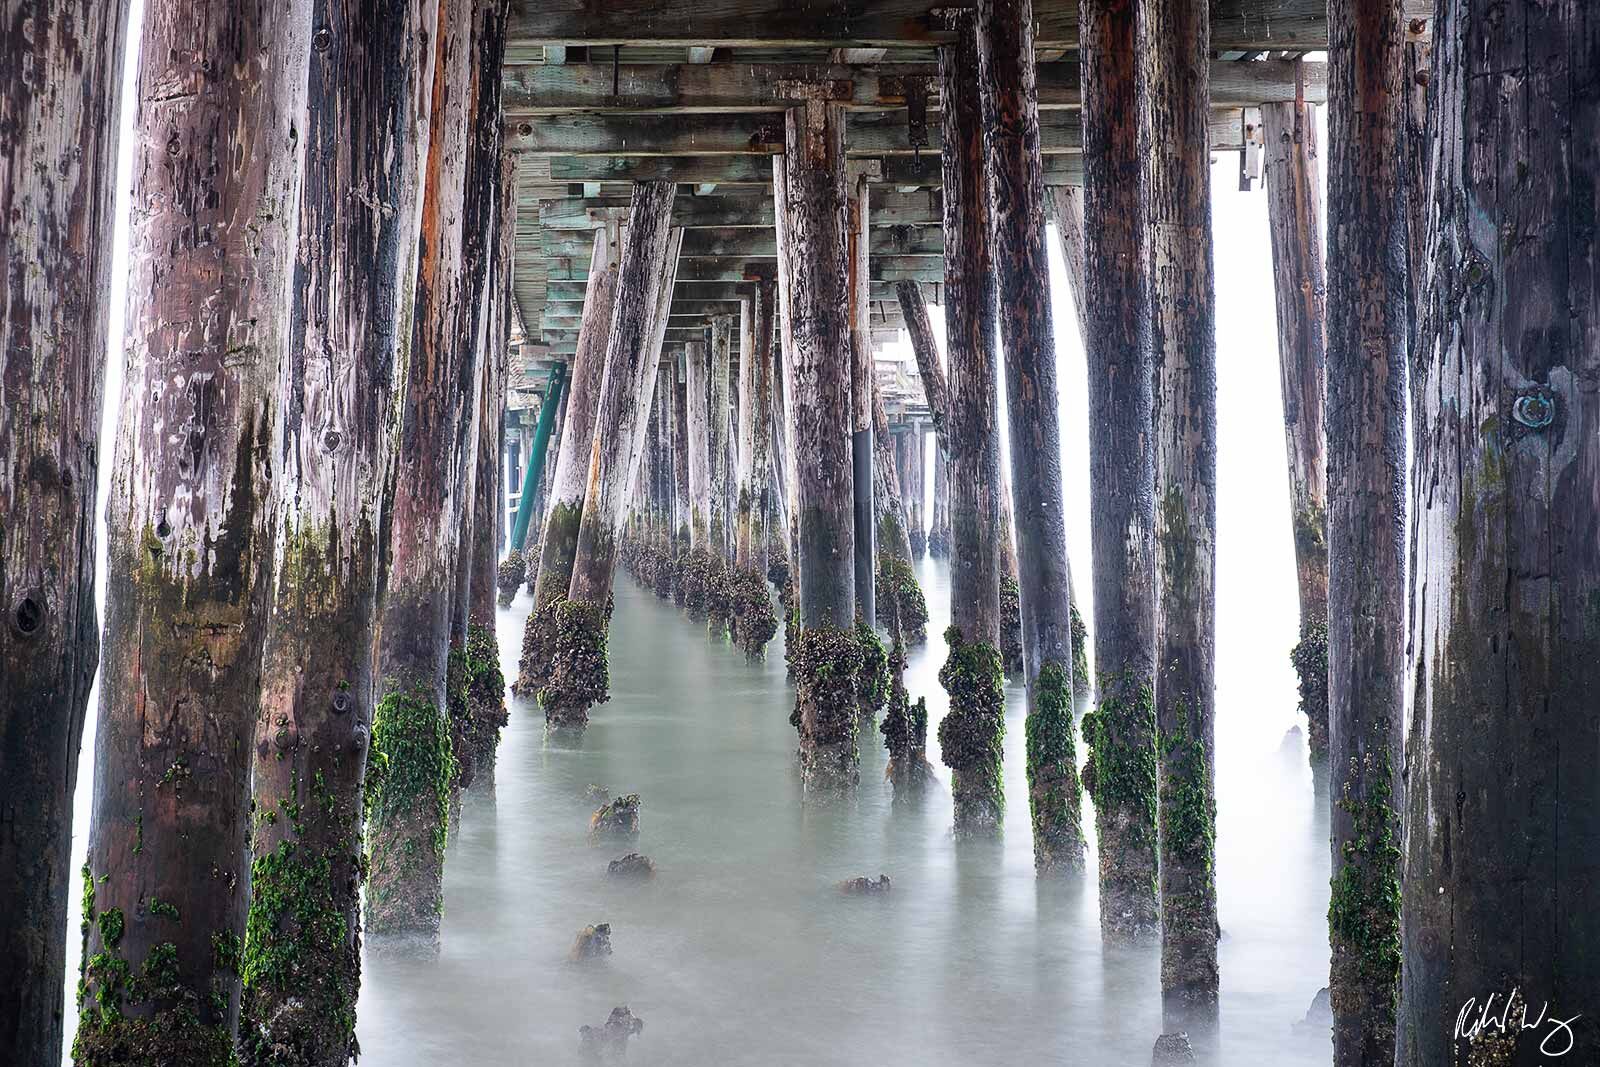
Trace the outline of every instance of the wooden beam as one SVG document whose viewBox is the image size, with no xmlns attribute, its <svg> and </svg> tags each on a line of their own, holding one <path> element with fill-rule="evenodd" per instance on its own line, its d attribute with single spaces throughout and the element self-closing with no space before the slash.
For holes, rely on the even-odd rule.
<svg viewBox="0 0 1600 1067">
<path fill-rule="evenodd" d="M 560 156 L 548 158 L 552 180 L 565 183 L 664 180 L 682 184 L 750 185 L 768 187 L 771 181 L 771 160 L 757 155 L 722 155 L 702 157 L 678 156 Z M 937 152 L 923 152 L 919 159 L 909 155 L 887 155 L 880 160 L 880 185 L 898 188 L 939 187 L 943 181 Z M 1082 183 L 1082 166 L 1076 155 L 1052 155 L 1045 158 L 1046 182 L 1053 185 Z"/>
<path fill-rule="evenodd" d="M 783 150 L 781 117 L 762 114 L 699 114 L 606 113 L 566 115 L 557 121 L 515 120 L 507 123 L 506 144 L 512 151 L 538 155 L 628 157 L 734 155 L 773 155 Z M 847 115 L 845 151 L 851 157 L 897 154 L 926 156 L 939 154 L 942 142 L 936 113 L 930 113 L 925 146 L 913 148 L 905 112 L 860 112 Z M 1060 110 L 1040 113 L 1041 151 L 1046 154 L 1073 154 L 1082 150 L 1081 126 L 1077 112 Z M 1243 145 L 1240 108 L 1214 108 L 1211 118 L 1211 144 L 1216 148 L 1237 148 Z"/>
<path fill-rule="evenodd" d="M 777 252 L 774 234 L 769 231 L 734 228 L 690 230 L 686 232 L 681 255 L 687 259 L 735 257 L 747 259 L 776 259 Z M 943 248 L 942 234 L 937 227 L 895 227 L 874 229 L 871 234 L 870 251 L 872 255 L 909 256 L 941 256 Z M 586 233 L 571 231 L 545 231 L 540 234 L 540 251 L 547 257 L 587 261 L 592 251 L 592 240 Z"/>
<path fill-rule="evenodd" d="M 674 293 L 674 301 L 712 301 L 736 306 L 754 296 L 758 282 L 745 280 L 725 282 L 702 282 L 680 278 Z M 584 300 L 585 287 L 583 282 L 553 282 L 548 284 L 546 307 L 580 307 Z M 872 281 L 870 293 L 872 301 L 894 304 L 897 299 L 895 282 Z M 923 282 L 922 287 L 925 299 L 937 303 L 937 282 Z"/>
<path fill-rule="evenodd" d="M 504 77 L 505 111 L 511 117 L 552 116 L 602 112 L 737 113 L 780 113 L 800 100 L 800 87 L 822 87 L 838 104 L 853 109 L 905 109 L 907 85 L 925 82 L 936 96 L 938 87 L 934 63 L 893 63 L 868 65 L 727 63 L 701 65 L 604 63 L 564 66 L 538 65 L 507 66 Z M 1295 100 L 1296 60 L 1250 62 L 1214 60 L 1211 64 L 1213 106 L 1240 107 Z M 1038 65 L 1038 97 L 1041 110 L 1074 109 L 1081 105 L 1080 69 L 1076 61 Z M 1326 63 L 1304 63 L 1304 100 L 1318 104 L 1326 100 Z"/>
<path fill-rule="evenodd" d="M 921 282 L 940 283 L 944 278 L 942 265 L 937 258 L 925 256 L 874 256 L 869 269 L 873 281 L 892 282 L 907 278 Z M 745 258 L 690 259 L 679 263 L 677 280 L 680 285 L 689 282 L 738 282 L 752 279 L 751 265 Z M 585 257 L 559 257 L 544 264 L 549 282 L 585 281 L 588 274 L 588 261 Z"/>
<path fill-rule="evenodd" d="M 686 229 L 741 227 L 771 228 L 775 222 L 771 195 L 750 195 L 746 194 L 681 196 L 675 201 L 673 224 Z M 943 210 L 937 191 L 900 192 L 892 189 L 875 189 L 872 195 L 871 225 L 882 227 L 912 225 L 935 226 L 940 224 Z M 539 222 L 543 230 L 591 230 L 604 228 L 608 210 L 626 210 L 628 199 L 616 197 L 588 198 L 572 197 L 538 202 Z"/>
<path fill-rule="evenodd" d="M 516 45 L 610 45 L 676 47 L 811 47 L 828 48 L 925 47 L 951 40 L 947 19 L 934 13 L 945 6 L 934 0 L 854 0 L 850 3 L 796 4 L 789 0 L 721 0 L 715 3 L 665 5 L 656 0 L 610 0 L 602 5 L 586 0 L 547 0 L 511 14 L 510 37 Z M 1324 0 L 1217 0 L 1212 15 L 1212 47 L 1214 51 L 1319 50 L 1328 46 L 1327 9 Z M 1075 49 L 1078 44 L 1077 0 L 1049 0 L 1035 6 L 1037 49 Z"/>
</svg>

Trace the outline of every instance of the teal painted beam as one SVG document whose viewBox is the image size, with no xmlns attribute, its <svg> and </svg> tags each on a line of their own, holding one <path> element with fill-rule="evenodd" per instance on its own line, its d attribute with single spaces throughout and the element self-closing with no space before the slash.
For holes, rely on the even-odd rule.
<svg viewBox="0 0 1600 1067">
<path fill-rule="evenodd" d="M 524 473 L 519 496 L 515 523 L 512 532 L 511 547 L 519 551 L 523 551 L 532 515 L 534 501 L 565 383 L 566 363 L 557 363 L 551 368 L 545 398 L 541 406 L 529 463 Z"/>
</svg>

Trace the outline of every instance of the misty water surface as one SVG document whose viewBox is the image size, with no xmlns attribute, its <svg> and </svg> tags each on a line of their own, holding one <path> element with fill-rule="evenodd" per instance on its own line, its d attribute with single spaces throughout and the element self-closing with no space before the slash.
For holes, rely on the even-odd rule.
<svg viewBox="0 0 1600 1067">
<path fill-rule="evenodd" d="M 1003 844 L 953 842 L 947 782 L 918 809 L 893 805 L 880 738 L 863 736 L 862 787 L 853 803 L 801 803 L 780 638 L 757 666 L 683 614 L 619 576 L 612 634 L 612 701 L 597 709 L 579 749 L 547 743 L 539 711 L 517 700 L 501 748 L 493 796 L 471 796 L 448 854 L 442 955 L 425 961 L 369 952 L 358 1019 L 364 1062 L 405 1067 L 450 1063 L 500 1065 L 578 1062 L 578 1026 L 602 1023 L 613 1005 L 627 1004 L 647 1025 L 627 1054 L 633 1064 L 1018 1063 L 1146 1064 L 1159 1027 L 1158 950 L 1105 953 L 1100 945 L 1094 877 L 1040 884 L 1033 872 L 1025 787 L 1021 687 L 1009 686 L 1006 755 L 1008 814 Z M 1280 684 L 1265 692 L 1219 691 L 1219 884 L 1222 927 L 1222 1061 L 1230 1064 L 1327 1063 L 1330 1044 L 1291 1035 L 1326 976 L 1327 844 L 1302 752 L 1277 753 L 1295 698 Z M 590 783 L 643 796 L 639 849 L 658 863 L 657 878 L 642 885 L 609 882 L 605 865 L 631 846 L 587 841 Z M 911 657 L 912 695 L 927 695 L 934 724 L 946 706 L 935 677 L 944 649 L 931 644 Z M 578 928 L 610 922 L 616 954 L 600 963 L 575 965 L 564 959 Z M 883 873 L 894 881 L 887 898 L 846 898 L 833 885 L 846 877 Z M 512 672 L 529 598 L 499 616 L 503 658 Z M 943 566 L 923 564 L 935 635 L 949 614 Z M 1238 714 L 1241 703 L 1272 705 L 1275 714 Z"/>
</svg>

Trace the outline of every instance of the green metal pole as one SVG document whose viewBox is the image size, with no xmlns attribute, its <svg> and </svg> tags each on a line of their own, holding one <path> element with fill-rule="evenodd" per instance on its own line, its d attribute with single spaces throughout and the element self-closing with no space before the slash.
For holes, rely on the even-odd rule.
<svg viewBox="0 0 1600 1067">
<path fill-rule="evenodd" d="M 523 551 L 533 511 L 533 498 L 537 490 L 565 381 L 566 363 L 556 363 L 550 371 L 546 393 L 537 422 L 530 460 L 523 476 L 510 546 L 519 551 Z"/>
</svg>

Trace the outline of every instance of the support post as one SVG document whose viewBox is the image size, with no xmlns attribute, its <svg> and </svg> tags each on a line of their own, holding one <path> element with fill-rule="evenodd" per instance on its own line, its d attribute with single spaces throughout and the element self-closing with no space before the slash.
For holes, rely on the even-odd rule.
<svg viewBox="0 0 1600 1067">
<path fill-rule="evenodd" d="M 758 280 L 751 308 L 751 345 L 740 367 L 740 396 L 737 530 L 735 560 L 735 639 L 750 658 L 759 658 L 776 630 L 777 623 L 768 586 L 768 530 L 771 512 L 769 488 L 771 457 L 773 394 L 772 352 L 774 343 L 776 284 L 772 278 Z"/>
<path fill-rule="evenodd" d="M 1159 931 L 1155 642 L 1153 373 L 1145 265 L 1145 227 L 1140 204 L 1140 158 L 1135 5 L 1118 0 L 1084 0 L 1081 9 L 1084 63 L 1081 70 L 1084 142 L 1084 340 L 1088 373 L 1091 535 L 1097 706 L 1081 727 L 1090 752 L 1085 780 L 1095 805 L 1099 866 L 1099 902 L 1102 939 L 1109 944 L 1138 941 Z"/>
<path fill-rule="evenodd" d="M 875 563 L 877 554 L 874 494 L 875 490 L 872 398 L 874 393 L 874 368 L 870 324 L 870 218 L 870 187 L 865 167 L 846 163 L 848 292 L 851 363 L 851 434 L 856 596 L 856 612 L 866 627 L 875 627 Z"/>
<path fill-rule="evenodd" d="M 382 5 L 316 5 L 315 25 L 329 27 L 330 48 L 312 51 L 305 173 L 288 349 L 277 383 L 286 405 L 271 452 L 278 457 L 275 564 L 262 665 L 262 692 L 255 741 L 251 886 L 239 1049 L 243 1064 L 269 1063 L 273 1047 L 293 1047 L 315 1063 L 344 1063 L 355 1054 L 355 1004 L 360 982 L 360 865 L 367 750 L 374 696 L 373 663 L 382 568 L 381 517 L 390 507 L 393 489 L 381 473 L 394 460 L 391 421 L 403 396 L 395 386 L 415 307 L 404 297 L 415 289 L 422 200 L 421 177 L 431 115 L 433 54 L 417 42 L 433 34 L 437 15 L 424 0 L 397 0 Z M 347 217 L 349 203 L 369 192 L 389 209 Z M 497 489 L 493 473 L 484 476 L 489 495 Z M 487 461 L 492 469 L 499 444 L 491 443 Z"/>
<path fill-rule="evenodd" d="M 125 1062 L 131 1047 L 141 1061 L 218 1067 L 232 1062 L 239 1013 L 241 944 L 246 931 L 251 769 L 273 555 L 274 426 L 278 416 L 278 376 L 289 342 L 290 296 L 299 226 L 303 145 L 286 131 L 306 129 L 311 0 L 246 8 L 150 0 L 142 20 L 128 248 L 127 366 L 107 514 L 109 566 L 91 827 L 82 882 L 85 932 L 76 1061 L 86 1064 Z M 70 76 L 77 87 L 121 76 L 105 56 L 77 55 Z M 59 289 L 93 306 L 88 277 L 57 277 Z M 73 473 L 92 497 L 95 475 L 74 463 L 52 477 Z M 4 78 L 19 77 L 9 28 Z M 43 9 L 33 10 L 36 34 L 54 32 Z M 8 115 L 0 141 L 11 146 L 18 123 Z M 59 149 L 49 168 L 54 182 L 69 155 Z M 114 27 L 85 12 L 80 29 Z M 6 380 L 26 369 L 7 352 Z M 41 975 L 10 974 L 6 982 L 42 982 Z M 29 617 L 6 604 L 14 628 Z M 109 229 L 110 217 L 80 222 Z"/>
<path fill-rule="evenodd" d="M 1085 855 L 1072 703 L 1074 661 L 1070 569 L 1067 559 L 1057 406 L 1056 357 L 1050 299 L 1043 168 L 1040 148 L 1031 0 L 978 0 L 979 71 L 987 181 L 1006 368 L 1013 510 L 1018 551 L 1022 655 L 1028 698 L 1027 763 L 1036 871 L 1082 871 Z"/>
<path fill-rule="evenodd" d="M 1148 0 L 1139 9 L 1139 110 L 1149 121 L 1141 133 L 1145 166 L 1141 200 L 1147 227 L 1152 352 L 1155 363 L 1155 481 L 1158 601 L 1156 709 L 1159 742 L 1160 862 L 1164 1028 L 1169 1032 L 1188 1029 L 1198 1042 L 1213 1043 L 1218 993 L 1214 762 L 1215 509 L 1216 462 L 1215 323 L 1209 176 L 1209 13 L 1204 0 Z"/>
<path fill-rule="evenodd" d="M 1004 799 L 1001 759 L 1004 724 L 1003 678 L 1000 655 L 1001 504 L 1000 449 L 995 352 L 995 296 L 988 206 L 984 190 L 983 141 L 979 98 L 975 20 L 970 10 L 951 15 L 956 41 L 938 49 L 942 94 L 946 319 L 949 377 L 944 439 L 949 459 L 951 548 L 951 625 L 945 635 L 951 651 L 939 677 L 950 695 L 950 710 L 937 730 L 942 761 L 953 770 L 954 825 L 957 836 L 997 836 L 1002 830 Z"/>
<path fill-rule="evenodd" d="M 1600 364 L 1594 176 L 1600 164 L 1600 125 L 1592 79 L 1600 29 L 1590 6 L 1449 0 L 1437 6 L 1426 154 L 1434 166 L 1413 217 L 1425 221 L 1427 238 L 1413 270 L 1420 314 L 1413 504 L 1420 534 L 1411 623 L 1413 698 L 1405 752 L 1402 966 L 1396 1064 L 1560 1063 L 1564 1047 L 1582 1059 L 1600 1046 L 1600 926 L 1594 922 L 1600 885 L 1600 716 L 1600 499 Z M 1514 1019 L 1547 1017 L 1542 1026 L 1470 1029 L 1489 1004 Z M 1330 364 L 1334 361 L 1335 285 L 1343 268 L 1330 240 Z M 1381 293 L 1393 301 L 1393 230 L 1383 244 Z M 1379 749 L 1365 721 L 1349 733 L 1349 749 Z M 1335 533 L 1332 583 L 1339 588 L 1344 539 Z M 1378 449 L 1372 421 L 1351 425 Z M 1331 664 L 1336 691 L 1344 676 L 1342 655 Z M 1571 1043 L 1553 1022 L 1571 1017 Z M 1337 746 L 1343 721 L 1336 701 L 1333 734 Z M 1470 998 L 1467 1027 L 1456 1022 Z M 1340 211 L 1330 183 L 1330 216 Z M 1382 395 L 1397 401 L 1393 378 Z"/>
<path fill-rule="evenodd" d="M 547 388 L 541 403 L 537 422 L 534 428 L 529 457 L 524 469 L 511 543 L 513 548 L 527 555 L 526 542 L 528 530 L 538 509 L 536 500 L 551 436 L 558 417 L 564 390 L 568 367 L 567 363 L 555 363 L 547 374 Z"/>
<path fill-rule="evenodd" d="M 788 309 L 784 367 L 790 390 L 798 545 L 796 558 L 799 632 L 789 651 L 797 688 L 796 722 L 799 730 L 802 781 L 809 790 L 852 788 L 859 780 L 855 678 L 863 660 L 855 631 L 856 587 L 851 445 L 851 356 L 848 315 L 849 291 L 843 110 L 822 100 L 812 100 L 786 111 L 784 162 L 775 165 L 775 211 L 782 217 L 780 279 Z"/>
<path fill-rule="evenodd" d="M 539 697 L 550 725 L 580 726 L 587 722 L 588 708 L 608 697 L 606 641 L 617 550 L 616 540 L 647 418 L 682 233 L 669 227 L 675 186 L 664 182 L 636 182 L 620 259 L 620 270 L 595 423 L 595 434 L 571 583 L 557 618 L 557 653 Z"/>
<path fill-rule="evenodd" d="M 901 639 L 906 643 L 920 645 L 926 643 L 928 615 L 926 600 L 915 572 L 911 540 L 908 534 L 909 522 L 899 484 L 901 479 L 882 396 L 874 381 L 868 381 L 872 396 L 874 459 L 873 476 L 876 483 L 873 498 L 878 548 L 876 574 L 879 600 L 884 600 L 892 593 L 896 598 L 895 611 Z"/>
<path fill-rule="evenodd" d="M 546 683 L 552 655 L 556 604 L 566 596 L 571 577 L 595 433 L 595 422 L 616 295 L 623 227 L 621 212 L 609 212 L 604 226 L 596 230 L 576 352 L 570 365 L 570 386 L 564 390 L 568 413 L 557 454 L 533 578 L 534 605 L 525 624 L 518 676 L 514 688 L 518 694 L 533 695 Z"/>
<path fill-rule="evenodd" d="M 9 27 L 0 49 L 0 196 L 6 200 L 0 231 L 0 398 L 0 588 L 0 767 L 5 797 L 4 831 L 0 833 L 0 976 L 0 1063 L 58 1064 L 63 1044 L 65 943 L 70 895 L 79 881 L 70 869 L 73 804 L 82 734 L 99 652 L 95 598 L 95 507 L 112 255 L 114 180 L 118 155 L 127 0 L 83 0 L 40 7 L 26 0 L 0 1 L 0 24 Z"/>
<path fill-rule="evenodd" d="M 1330 213 L 1327 317 L 1328 648 L 1332 887 L 1329 910 L 1330 996 L 1334 1020 L 1334 1063 L 1340 1067 L 1394 1063 L 1399 969 L 1400 813 L 1404 806 L 1405 629 L 1406 344 L 1408 335 L 1406 174 L 1403 160 L 1406 96 L 1403 84 L 1404 9 L 1399 0 L 1351 0 L 1330 6 L 1328 190 Z M 1503 347 L 1494 332 L 1478 333 L 1495 303 L 1462 315 L 1476 319 L 1468 335 L 1494 338 L 1483 378 L 1465 393 L 1496 398 L 1480 411 L 1444 400 L 1448 385 L 1435 394 L 1452 409 L 1445 425 L 1471 427 L 1470 440 L 1487 442 L 1483 419 L 1506 413 L 1492 376 L 1527 338 L 1520 319 Z M 1444 596 L 1433 609 L 1446 618 L 1484 587 L 1420 571 L 1418 582 L 1438 581 Z M 1446 789 L 1434 794 L 1433 818 L 1467 818 L 1457 798 L 1462 767 L 1449 759 Z M 1496 81 L 1525 55 L 1521 50 L 1501 49 L 1494 66 L 1484 65 L 1480 76 Z M 1507 752 L 1496 753 L 1495 792 L 1504 799 L 1518 776 L 1505 774 Z M 1446 356 L 1445 381 L 1466 381 L 1466 351 Z M 1505 592 L 1519 566 L 1501 556 L 1506 569 L 1483 577 Z M 1497 970 L 1464 997 L 1489 996 L 1506 973 Z M 1471 301 L 1457 294 L 1434 309 L 1448 318 Z M 1451 877 L 1420 865 L 1434 896 Z M 1491 94 L 1484 94 L 1520 126 L 1527 116 Z M 1467 661 L 1496 646 L 1486 642 L 1457 662 L 1464 677 L 1473 673 Z M 1541 604 L 1547 595 L 1547 567 L 1534 563 Z M 1419 471 L 1435 445 L 1419 435 Z M 1531 485 L 1550 485 L 1543 456 Z M 1451 686 L 1454 670 L 1421 676 Z M 1563 332 L 1571 326 L 1564 310 L 1550 319 Z M 1490 444 L 1483 453 L 1504 464 L 1504 455 Z M 1445 464 L 1454 475 L 1463 456 L 1451 455 Z M 1469 706 L 1482 708 L 1482 693 L 1474 694 Z"/>
<path fill-rule="evenodd" d="M 1315 116 L 1308 104 L 1270 103 L 1262 106 L 1265 147 L 1265 171 L 1273 263 L 1279 355 L 1300 618 L 1299 641 L 1291 656 L 1298 675 L 1302 714 L 1306 715 L 1310 756 L 1314 765 L 1325 765 L 1328 757 L 1328 691 L 1327 687 L 1328 569 L 1325 398 L 1326 391 L 1325 340 L 1326 287 L 1322 245 L 1321 197 Z"/>
<path fill-rule="evenodd" d="M 464 285 L 464 198 L 472 92 L 470 53 L 474 22 L 472 10 L 441 12 L 436 35 L 429 153 L 426 166 L 415 308 L 404 409 L 405 477 L 396 478 L 389 550 L 390 569 L 383 601 L 378 655 L 379 699 L 374 717 L 367 807 L 370 874 L 366 897 L 366 936 L 437 939 L 443 903 L 442 877 L 453 753 L 446 719 L 447 663 L 460 519 L 465 504 L 459 479 L 467 443 L 475 354 L 458 343 L 456 328 L 457 301 Z"/>
<path fill-rule="evenodd" d="M 731 622 L 731 531 L 728 508 L 730 471 L 727 463 L 730 441 L 730 385 L 733 321 L 731 316 L 718 315 L 712 321 L 709 361 L 709 393 L 707 435 L 709 481 L 708 550 L 705 597 L 709 628 L 713 634 L 726 630 Z"/>
</svg>

